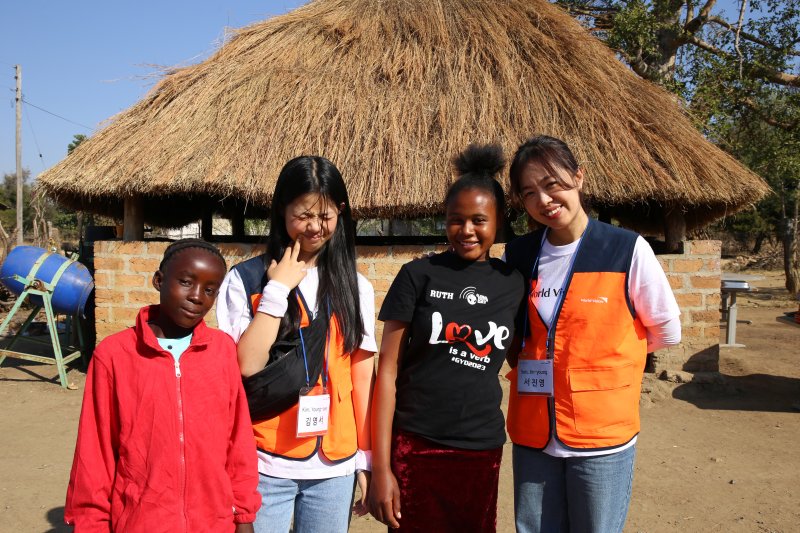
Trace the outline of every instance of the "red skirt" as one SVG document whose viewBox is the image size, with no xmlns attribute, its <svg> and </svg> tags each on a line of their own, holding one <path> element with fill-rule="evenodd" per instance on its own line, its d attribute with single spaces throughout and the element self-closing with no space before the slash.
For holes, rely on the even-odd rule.
<svg viewBox="0 0 800 533">
<path fill-rule="evenodd" d="M 392 470 L 399 484 L 401 511 L 400 528 L 391 532 L 484 533 L 496 531 L 497 501 L 499 474 L 503 447 L 489 450 L 469 450 L 445 446 L 410 433 L 397 432 L 393 435 L 392 452 Z"/>
</svg>

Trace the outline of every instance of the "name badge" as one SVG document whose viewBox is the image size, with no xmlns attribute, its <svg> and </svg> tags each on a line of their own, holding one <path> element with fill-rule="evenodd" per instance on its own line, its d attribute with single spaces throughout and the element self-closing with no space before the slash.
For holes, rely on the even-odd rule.
<svg viewBox="0 0 800 533">
<path fill-rule="evenodd" d="M 548 359 L 546 360 L 536 360 L 518 359 L 517 376 L 517 392 L 522 395 L 540 395 L 553 396 L 553 361 Z"/>
<path fill-rule="evenodd" d="M 298 404 L 297 431 L 297 437 L 308 437 L 326 435 L 328 428 L 330 409 L 330 396 L 325 389 L 320 386 L 316 386 L 309 391 L 301 391 Z"/>
</svg>

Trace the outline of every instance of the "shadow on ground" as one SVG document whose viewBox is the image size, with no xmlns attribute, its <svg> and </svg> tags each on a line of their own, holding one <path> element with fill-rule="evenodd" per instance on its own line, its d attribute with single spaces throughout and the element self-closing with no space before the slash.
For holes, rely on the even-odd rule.
<svg viewBox="0 0 800 533">
<path fill-rule="evenodd" d="M 720 374 L 714 379 L 704 383 L 693 382 L 679 385 L 673 390 L 672 397 L 691 403 L 701 409 L 758 411 L 771 412 L 796 412 L 800 415 L 800 378 L 761 374 L 734 376 Z"/>
</svg>

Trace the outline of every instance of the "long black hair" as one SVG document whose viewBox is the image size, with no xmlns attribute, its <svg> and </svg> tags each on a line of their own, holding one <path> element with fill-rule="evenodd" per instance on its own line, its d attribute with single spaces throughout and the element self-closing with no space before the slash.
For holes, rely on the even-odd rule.
<svg viewBox="0 0 800 533">
<path fill-rule="evenodd" d="M 354 225 L 346 186 L 339 171 L 331 161 L 321 156 L 301 156 L 288 161 L 280 172 L 272 199 L 270 232 L 267 245 L 267 251 L 270 258 L 280 261 L 286 249 L 291 243 L 286 227 L 285 215 L 287 205 L 299 197 L 311 193 L 320 195 L 322 199 L 333 204 L 339 211 L 338 220 L 334 232 L 319 252 L 316 261 L 319 274 L 317 301 L 319 312 L 327 313 L 327 302 L 330 302 L 331 313 L 336 316 L 344 338 L 344 347 L 346 354 L 355 351 L 361 344 L 364 328 L 360 307 L 356 262 Z M 281 321 L 279 339 L 299 330 L 301 315 L 297 298 L 289 298 L 289 308 Z"/>
</svg>

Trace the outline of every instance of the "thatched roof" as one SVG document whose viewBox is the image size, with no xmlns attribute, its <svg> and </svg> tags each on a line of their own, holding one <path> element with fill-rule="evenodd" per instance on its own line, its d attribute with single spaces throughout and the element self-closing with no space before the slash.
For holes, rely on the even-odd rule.
<svg viewBox="0 0 800 533">
<path fill-rule="evenodd" d="M 635 76 L 603 45 L 558 8 L 543 0 L 317 0 L 292 12 L 243 28 L 207 61 L 169 73 L 140 102 L 121 114 L 39 178 L 40 188 L 64 204 L 120 217 L 123 196 L 144 196 L 146 221 L 173 226 L 199 217 L 203 209 L 239 210 L 246 205 L 248 216 L 263 214 L 281 166 L 292 156 L 316 153 L 332 159 L 345 176 L 357 216 L 406 217 L 437 213 L 452 175 L 449 159 L 470 142 L 498 141 L 510 155 L 521 141 L 537 132 L 568 139 L 587 170 L 587 191 L 594 203 L 641 224 L 649 217 L 657 219 L 662 205 L 673 204 L 687 211 L 689 229 L 759 199 L 768 189 L 762 180 L 701 136 L 669 93 Z"/>
</svg>

